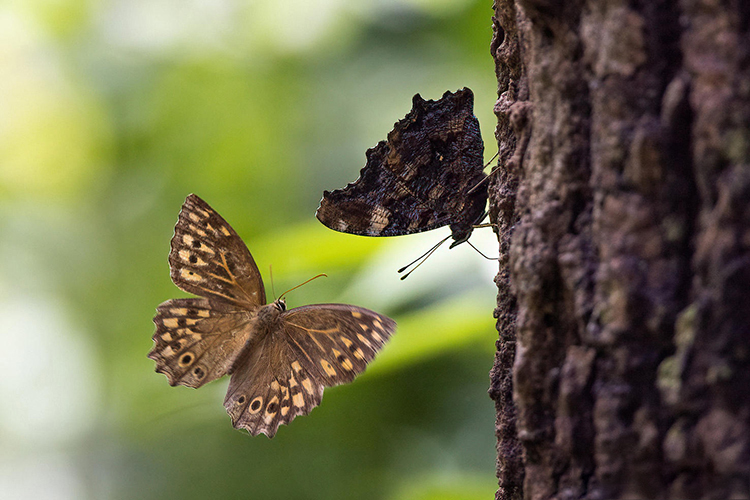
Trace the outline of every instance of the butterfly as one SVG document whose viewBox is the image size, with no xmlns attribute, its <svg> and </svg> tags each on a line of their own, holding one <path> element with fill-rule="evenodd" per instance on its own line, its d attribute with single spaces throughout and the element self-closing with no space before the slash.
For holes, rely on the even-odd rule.
<svg viewBox="0 0 750 500">
<path fill-rule="evenodd" d="M 180 289 L 201 297 L 173 299 L 159 305 L 155 317 L 154 347 L 147 356 L 156 362 L 156 371 L 165 374 L 170 384 L 196 388 L 227 374 L 231 375 L 224 405 L 235 428 L 245 429 L 253 435 L 263 433 L 272 438 L 281 424 L 289 424 L 296 416 L 307 414 L 321 402 L 324 388 L 352 381 L 366 366 L 394 332 L 397 325 L 392 319 L 367 309 L 345 304 L 314 304 L 287 310 L 282 297 L 267 305 L 261 275 L 247 247 L 232 227 L 203 200 L 191 193 L 183 204 L 171 243 L 169 259 L 172 280 Z"/>
<path fill-rule="evenodd" d="M 439 101 L 425 100 L 417 93 L 413 98 L 412 109 L 406 117 L 396 123 L 386 139 L 366 152 L 367 161 L 356 181 L 341 189 L 324 192 L 315 216 L 326 226 L 337 231 L 368 236 L 395 236 L 421 232 L 449 225 L 453 241 L 450 248 L 468 240 L 474 228 L 486 216 L 485 207 L 488 195 L 483 164 L 483 145 L 478 121 L 473 112 L 473 92 L 465 88 L 453 93 L 447 91 Z"/>
</svg>

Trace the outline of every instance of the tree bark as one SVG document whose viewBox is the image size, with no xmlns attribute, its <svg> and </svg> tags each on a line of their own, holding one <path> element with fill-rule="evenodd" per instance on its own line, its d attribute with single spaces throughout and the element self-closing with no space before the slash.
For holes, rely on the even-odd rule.
<svg viewBox="0 0 750 500">
<path fill-rule="evenodd" d="M 497 225 L 501 252 L 496 315 L 499 337 L 490 390 L 497 412 L 499 499 L 750 498 L 750 2 L 721 0 L 588 1 L 496 0 L 492 49 L 498 79 L 497 130 L 499 164 L 490 186 L 490 218 Z"/>
</svg>

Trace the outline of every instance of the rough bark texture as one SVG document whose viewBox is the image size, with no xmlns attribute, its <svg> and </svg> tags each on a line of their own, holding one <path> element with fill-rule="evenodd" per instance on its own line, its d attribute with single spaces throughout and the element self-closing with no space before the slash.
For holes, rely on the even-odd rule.
<svg viewBox="0 0 750 500">
<path fill-rule="evenodd" d="M 498 142 L 498 165 L 502 165 L 491 178 L 489 190 L 490 196 L 490 221 L 497 225 L 500 248 L 499 272 L 495 280 L 499 290 L 497 306 L 495 313 L 499 335 L 494 365 L 490 375 L 491 382 L 490 397 L 495 401 L 497 449 L 498 453 L 497 470 L 499 487 L 496 497 L 507 499 L 522 498 L 524 471 L 521 445 L 517 435 L 515 406 L 513 402 L 512 366 L 516 353 L 516 301 L 510 285 L 510 247 L 513 228 L 517 221 L 515 214 L 516 194 L 523 150 L 529 133 L 524 133 L 528 122 L 528 86 L 521 56 L 521 43 L 518 25 L 523 22 L 513 3 L 499 0 L 495 7 L 491 51 L 495 59 L 499 98 L 494 108 L 498 123 L 495 134 Z"/>
<path fill-rule="evenodd" d="M 497 315 L 499 338 L 490 392 L 497 409 L 499 499 L 750 498 L 750 2 L 722 0 L 576 1 L 496 0 L 492 49 L 498 74 L 497 136 L 500 153 L 499 168 L 490 187 L 490 216 L 499 229 L 501 255 Z"/>
</svg>

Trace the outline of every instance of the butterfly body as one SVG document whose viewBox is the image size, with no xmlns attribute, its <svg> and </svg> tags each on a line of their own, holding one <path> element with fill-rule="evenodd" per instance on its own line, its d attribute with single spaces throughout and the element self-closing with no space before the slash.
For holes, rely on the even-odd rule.
<svg viewBox="0 0 750 500">
<path fill-rule="evenodd" d="M 462 89 L 454 93 L 446 92 L 439 101 L 424 101 L 419 94 L 414 96 L 412 110 L 406 117 L 395 124 L 386 141 L 382 141 L 366 152 L 367 161 L 357 180 L 341 189 L 325 192 L 315 216 L 325 225 L 334 230 L 368 236 L 395 236 L 425 231 L 449 225 L 454 246 L 468 239 L 475 225 L 484 218 L 487 195 L 487 188 L 471 190 L 486 178 L 483 169 L 483 146 L 478 121 L 473 114 L 473 95 L 470 89 Z"/>
<path fill-rule="evenodd" d="M 183 206 L 175 230 L 169 259 L 172 279 L 178 287 L 203 297 L 167 300 L 158 307 L 154 320 L 156 331 L 153 337 L 155 344 L 148 357 L 156 361 L 156 371 L 166 375 L 170 384 L 197 388 L 224 375 L 232 375 L 224 404 L 235 427 L 246 429 L 253 435 L 261 433 L 273 438 L 280 424 L 288 424 L 295 416 L 307 414 L 321 402 L 324 387 L 348 382 L 361 373 L 395 330 L 395 321 L 364 308 L 342 304 L 315 304 L 287 310 L 283 298 L 266 305 L 262 280 L 250 253 L 235 231 L 206 203 L 195 195 L 189 195 Z"/>
</svg>

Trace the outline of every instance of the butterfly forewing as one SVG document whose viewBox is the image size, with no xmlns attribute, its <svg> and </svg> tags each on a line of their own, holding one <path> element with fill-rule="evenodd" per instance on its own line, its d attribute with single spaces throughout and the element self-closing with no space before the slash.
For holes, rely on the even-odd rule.
<svg viewBox="0 0 750 500">
<path fill-rule="evenodd" d="M 366 168 L 361 171 L 359 179 L 345 188 L 331 192 L 325 191 L 316 215 L 326 226 L 338 231 L 367 236 L 393 236 L 429 230 L 448 224 L 454 216 L 442 207 L 430 202 L 421 192 L 412 190 L 405 179 L 389 168 Z M 368 165 L 387 165 L 388 146 L 384 141 L 367 151 Z"/>
<path fill-rule="evenodd" d="M 197 387 L 223 376 L 229 372 L 236 358 L 252 334 L 253 315 L 228 303 L 204 298 L 171 299 L 159 305 L 154 320 L 156 331 L 153 336 L 155 344 L 148 357 L 157 363 L 156 371 L 166 375 L 171 385 L 184 385 L 190 387 Z"/>
<path fill-rule="evenodd" d="M 486 185 L 471 192 L 486 176 L 483 172 L 483 146 L 478 121 L 473 114 L 473 93 L 467 88 L 453 93 L 447 91 L 439 101 L 425 101 L 418 94 L 413 97 L 413 109 L 406 117 L 395 124 L 386 141 L 367 151 L 367 163 L 360 173 L 359 179 L 342 189 L 324 193 L 316 215 L 323 224 L 334 230 L 370 236 L 391 236 L 415 233 L 450 224 L 453 239 L 459 242 L 467 239 L 475 223 L 482 218 L 487 197 Z"/>
<path fill-rule="evenodd" d="M 247 247 L 231 226 L 206 203 L 196 195 L 190 194 L 182 207 L 171 243 L 169 259 L 172 280 L 179 287 L 187 292 L 206 297 L 214 297 L 248 308 L 257 307 L 265 303 L 265 293 L 260 273 Z"/>
<path fill-rule="evenodd" d="M 367 364 L 383 346 L 395 329 L 395 321 L 367 309 L 341 304 L 321 304 L 296 308 L 281 314 L 278 332 L 272 338 L 268 336 L 249 358 L 240 359 L 233 373 L 225 403 L 235 427 L 247 429 L 253 436 L 263 432 L 272 438 L 281 424 L 287 424 L 297 416 L 307 414 L 321 402 L 324 387 L 350 382 L 365 369 Z"/>
</svg>

